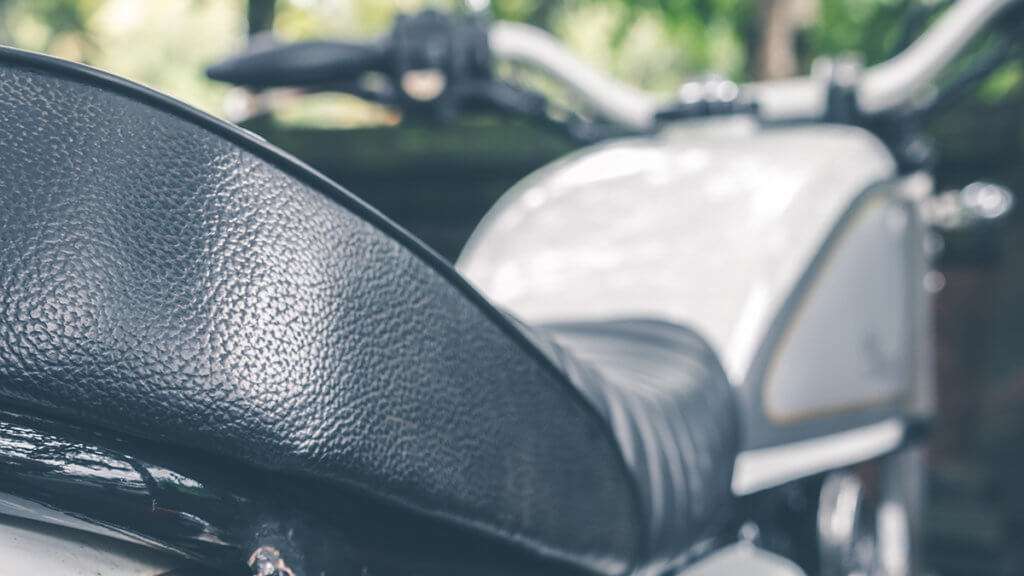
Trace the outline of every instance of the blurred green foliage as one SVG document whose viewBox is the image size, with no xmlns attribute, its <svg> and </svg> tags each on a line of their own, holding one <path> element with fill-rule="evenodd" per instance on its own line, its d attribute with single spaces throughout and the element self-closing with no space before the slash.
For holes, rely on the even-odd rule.
<svg viewBox="0 0 1024 576">
<path fill-rule="evenodd" d="M 78 60 L 153 86 L 213 112 L 219 111 L 227 88 L 206 80 L 201 73 L 203 67 L 244 44 L 246 0 L 181 0 L 153 2 L 138 0 L 0 0 L 0 42 Z M 584 59 L 624 79 L 651 90 L 668 92 L 687 76 L 713 70 L 741 81 L 752 77 L 754 55 L 759 42 L 759 0 L 491 0 L 495 17 L 532 22 L 553 31 Z M 867 63 L 879 62 L 904 44 L 917 28 L 904 23 L 942 0 L 817 0 L 816 21 L 800 35 L 798 55 L 804 70 L 817 55 L 858 52 Z M 429 6 L 450 10 L 463 6 L 455 0 L 278 0 L 275 33 L 289 39 L 316 37 L 365 37 L 386 31 L 395 13 Z M 1023 75 L 1018 63 L 997 74 L 983 92 L 991 101 L 1019 89 Z M 338 107 L 336 99 L 306 103 L 326 113 Z M 349 101 L 344 106 L 366 117 L 368 111 Z"/>
<path fill-rule="evenodd" d="M 572 49 L 592 63 L 618 76 L 651 90 L 671 90 L 685 76 L 712 70 L 741 80 L 747 76 L 749 46 L 755 30 L 756 3 L 748 0 L 582 0 L 555 2 L 540 0 L 498 0 L 492 4 L 497 18 L 527 21 L 548 29 L 563 38 Z"/>
<path fill-rule="evenodd" d="M 31 50 L 46 52 L 64 58 L 80 61 L 154 87 L 212 111 L 219 111 L 226 88 L 206 80 L 202 73 L 203 67 L 219 56 L 237 48 L 245 29 L 244 0 L 177 0 L 173 2 L 147 2 L 136 0 L 0 0 L 0 42 Z"/>
<path fill-rule="evenodd" d="M 867 64 L 878 63 L 900 48 L 903 27 L 915 6 L 919 9 L 928 4 L 936 4 L 936 2 L 924 3 L 914 0 L 865 0 L 857 1 L 835 0 L 824 0 L 821 4 L 819 23 L 809 33 L 809 52 L 819 54 L 835 54 L 854 52 L 861 54 Z"/>
</svg>

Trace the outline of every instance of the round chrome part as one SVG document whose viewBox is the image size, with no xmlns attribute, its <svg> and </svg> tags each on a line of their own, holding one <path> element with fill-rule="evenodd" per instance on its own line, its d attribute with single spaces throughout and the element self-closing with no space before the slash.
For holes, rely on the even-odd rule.
<svg viewBox="0 0 1024 576">
<path fill-rule="evenodd" d="M 834 472 L 826 477 L 819 494 L 818 531 L 821 575 L 826 576 L 911 576 L 918 570 L 916 557 L 925 488 L 925 464 L 923 452 L 916 448 L 909 448 L 881 459 L 873 467 L 878 476 L 868 475 L 872 489 L 867 488 L 861 476 L 849 471 Z"/>
<path fill-rule="evenodd" d="M 910 576 L 918 573 L 920 567 L 918 559 L 927 485 L 927 463 L 924 449 L 920 447 L 911 447 L 885 458 L 881 463 L 880 491 L 878 509 L 876 515 L 876 528 L 878 536 L 879 573 L 888 576 Z"/>
<path fill-rule="evenodd" d="M 400 82 L 403 92 L 412 99 L 421 102 L 429 102 L 438 98 L 445 90 L 447 86 L 447 78 L 443 71 L 436 69 L 428 69 L 424 70 L 411 70 L 402 75 Z"/>
<path fill-rule="evenodd" d="M 874 554 L 873 535 L 870 530 L 870 524 L 865 517 L 867 515 L 863 484 L 857 476 L 850 472 L 834 472 L 827 476 L 821 488 L 817 521 L 822 576 L 847 576 L 855 574 L 871 574 Z"/>
<path fill-rule="evenodd" d="M 1014 201 L 1013 194 L 1005 187 L 986 182 L 977 182 L 969 185 L 961 191 L 962 203 L 965 209 L 969 211 L 977 220 L 996 220 L 1005 216 L 1011 211 Z"/>
<path fill-rule="evenodd" d="M 1015 202 L 1013 193 L 1005 187 L 985 182 L 975 182 L 960 190 L 948 191 L 925 200 L 922 204 L 922 215 L 930 225 L 944 231 L 958 231 L 1003 220 L 1012 210 Z"/>
</svg>

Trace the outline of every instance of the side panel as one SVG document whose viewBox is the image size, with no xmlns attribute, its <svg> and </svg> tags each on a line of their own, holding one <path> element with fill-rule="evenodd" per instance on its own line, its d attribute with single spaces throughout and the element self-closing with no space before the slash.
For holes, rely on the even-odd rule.
<svg viewBox="0 0 1024 576">
<path fill-rule="evenodd" d="M 923 288 L 923 237 L 914 204 L 904 198 L 904 181 L 893 181 L 864 192 L 841 220 L 777 316 L 752 365 L 746 385 L 740 389 L 745 415 L 747 445 L 737 462 L 733 491 L 748 493 L 800 477 L 877 456 L 899 446 L 904 436 L 903 416 L 915 409 L 921 377 L 921 350 L 927 349 L 926 333 L 920 330 L 920 318 L 927 314 L 927 296 Z"/>
<path fill-rule="evenodd" d="M 838 415 L 891 405 L 909 393 L 913 370 L 911 283 L 913 268 L 907 258 L 913 209 L 900 198 L 896 183 L 875 187 L 858 198 L 828 238 L 778 314 L 751 367 L 744 393 L 749 399 L 755 421 L 760 419 L 774 427 L 792 427 Z M 750 448 L 775 444 L 795 438 L 774 438 L 769 430 L 756 426 Z"/>
<path fill-rule="evenodd" d="M 838 411 L 884 404 L 904 392 L 910 379 L 909 326 L 907 295 L 907 265 L 900 248 L 907 233 L 907 216 L 901 206 L 877 194 L 862 204 L 834 252 L 826 254 L 808 292 L 796 306 L 763 376 L 762 403 L 765 415 L 773 422 L 783 424 L 812 419 Z"/>
</svg>

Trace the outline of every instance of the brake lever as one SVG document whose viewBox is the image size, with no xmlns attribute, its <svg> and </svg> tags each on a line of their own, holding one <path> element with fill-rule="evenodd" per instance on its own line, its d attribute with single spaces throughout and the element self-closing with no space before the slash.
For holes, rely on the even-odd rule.
<svg viewBox="0 0 1024 576">
<path fill-rule="evenodd" d="M 444 122 L 451 122 L 467 109 L 487 109 L 540 120 L 563 128 L 572 139 L 589 143 L 619 132 L 613 128 L 596 123 L 567 111 L 556 119 L 551 113 L 551 105 L 543 94 L 497 78 L 493 73 L 489 38 L 490 20 L 482 13 L 447 15 L 432 9 L 415 14 L 398 16 L 390 33 L 369 44 L 313 41 L 290 45 L 258 45 L 209 69 L 210 77 L 260 90 L 285 84 L 298 87 L 310 92 L 337 91 L 351 94 L 369 101 L 400 109 L 407 113 Z M 369 73 L 376 73 L 380 82 L 368 83 Z"/>
</svg>

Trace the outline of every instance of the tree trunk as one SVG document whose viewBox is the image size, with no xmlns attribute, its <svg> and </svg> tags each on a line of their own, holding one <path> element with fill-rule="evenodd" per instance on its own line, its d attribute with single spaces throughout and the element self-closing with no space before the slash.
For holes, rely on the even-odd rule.
<svg viewBox="0 0 1024 576">
<path fill-rule="evenodd" d="M 799 73 L 799 61 L 796 49 L 796 41 L 798 33 L 813 22 L 817 17 L 819 0 L 761 0 L 759 7 L 759 38 L 756 56 L 755 76 L 759 79 L 769 79 L 789 77 Z"/>
<path fill-rule="evenodd" d="M 261 33 L 272 30 L 275 12 L 275 8 L 276 0 L 249 0 L 247 14 L 249 36 L 255 36 Z"/>
</svg>

